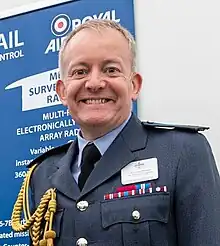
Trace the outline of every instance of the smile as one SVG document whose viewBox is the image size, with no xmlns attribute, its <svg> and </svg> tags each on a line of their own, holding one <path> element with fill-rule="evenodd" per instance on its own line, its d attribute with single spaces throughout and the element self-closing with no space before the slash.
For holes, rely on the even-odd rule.
<svg viewBox="0 0 220 246">
<path fill-rule="evenodd" d="M 81 101 L 84 102 L 86 104 L 104 104 L 110 101 L 110 99 L 106 99 L 103 98 L 99 99 L 86 99 Z"/>
</svg>

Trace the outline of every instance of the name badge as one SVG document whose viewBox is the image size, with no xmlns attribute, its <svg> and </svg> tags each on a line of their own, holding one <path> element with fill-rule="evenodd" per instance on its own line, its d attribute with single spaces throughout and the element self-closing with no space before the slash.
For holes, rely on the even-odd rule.
<svg viewBox="0 0 220 246">
<path fill-rule="evenodd" d="M 158 178 L 158 163 L 157 158 L 152 158 L 148 159 L 140 160 L 133 162 L 129 163 L 128 165 L 121 170 L 121 181 L 123 185 L 140 182 L 146 181 L 153 180 Z"/>
</svg>

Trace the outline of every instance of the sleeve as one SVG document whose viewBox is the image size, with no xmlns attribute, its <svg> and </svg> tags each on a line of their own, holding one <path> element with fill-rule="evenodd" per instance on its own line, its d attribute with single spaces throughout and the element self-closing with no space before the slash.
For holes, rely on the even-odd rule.
<svg viewBox="0 0 220 246">
<path fill-rule="evenodd" d="M 185 139 L 179 160 L 176 179 L 175 200 L 174 204 L 175 208 L 177 233 L 178 241 L 178 246 L 220 246 L 220 180 L 219 175 L 213 155 L 209 144 L 205 137 L 201 134 L 190 134 L 189 138 Z"/>
</svg>

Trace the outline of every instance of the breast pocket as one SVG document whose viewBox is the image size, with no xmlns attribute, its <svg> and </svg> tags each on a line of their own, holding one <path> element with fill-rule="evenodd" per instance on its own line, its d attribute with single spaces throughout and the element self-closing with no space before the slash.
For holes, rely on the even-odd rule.
<svg viewBox="0 0 220 246">
<path fill-rule="evenodd" d="M 160 235 L 160 224 L 164 224 L 168 222 L 170 206 L 170 200 L 169 193 L 159 193 L 155 194 L 149 194 L 138 196 L 129 197 L 125 197 L 117 199 L 104 201 L 101 204 L 101 209 L 102 225 L 105 230 L 116 225 L 122 225 L 122 239 L 125 246 L 132 245 L 144 246 L 151 245 L 150 240 L 150 227 L 151 221 L 158 224 L 158 235 Z"/>
</svg>

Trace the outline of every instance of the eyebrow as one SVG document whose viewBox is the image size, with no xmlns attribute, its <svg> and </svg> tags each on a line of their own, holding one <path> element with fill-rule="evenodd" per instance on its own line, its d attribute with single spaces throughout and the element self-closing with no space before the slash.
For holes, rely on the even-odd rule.
<svg viewBox="0 0 220 246">
<path fill-rule="evenodd" d="M 82 62 L 72 63 L 70 61 L 68 68 L 68 69 L 74 67 L 79 66 L 83 66 L 88 67 L 88 64 L 86 62 Z"/>
<path fill-rule="evenodd" d="M 105 60 L 104 61 L 104 65 L 106 65 L 110 63 L 113 63 L 121 65 L 121 63 L 120 59 L 107 59 Z"/>
<path fill-rule="evenodd" d="M 89 67 L 89 63 L 83 62 L 78 62 L 74 63 L 70 62 L 69 67 L 68 65 L 67 71 L 71 70 L 73 67 L 81 66 L 88 67 Z M 108 64 L 112 63 L 117 64 L 121 66 L 121 64 L 120 59 L 116 59 L 112 58 L 114 59 L 107 59 L 103 60 L 104 66 L 106 66 Z"/>
<path fill-rule="evenodd" d="M 88 68 L 89 66 L 87 63 L 83 62 L 74 63 L 70 62 L 66 70 L 67 72 L 67 73 L 71 71 L 74 67 L 81 66 Z"/>
</svg>

